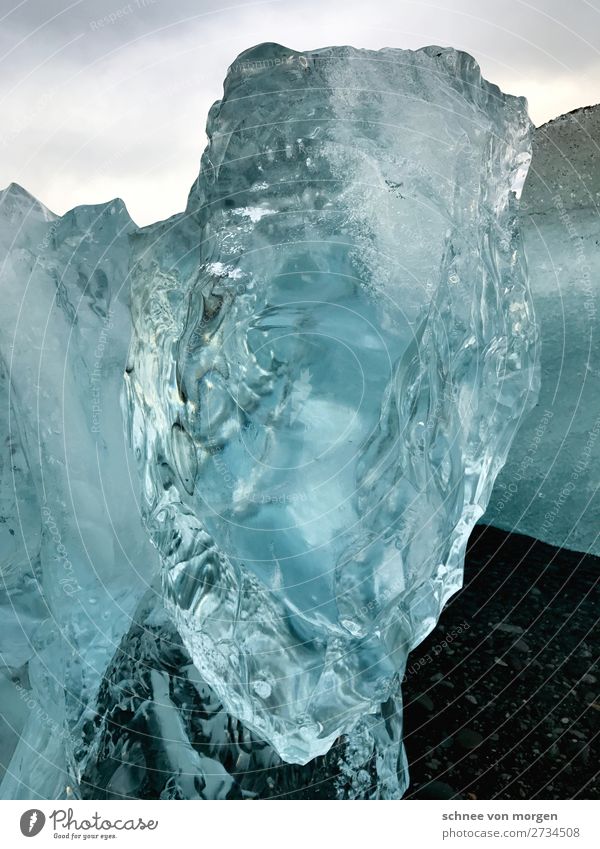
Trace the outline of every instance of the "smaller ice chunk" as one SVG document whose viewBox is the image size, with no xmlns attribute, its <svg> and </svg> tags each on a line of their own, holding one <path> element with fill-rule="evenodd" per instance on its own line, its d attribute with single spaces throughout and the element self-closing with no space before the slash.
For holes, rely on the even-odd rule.
<svg viewBox="0 0 600 849">
<path fill-rule="evenodd" d="M 484 520 L 499 527 L 533 536 L 553 545 L 600 555 L 600 537 L 597 518 L 600 514 L 600 348 L 598 344 L 600 276 L 600 156 L 596 141 L 600 136 L 600 105 L 565 114 L 534 131 L 533 162 L 523 193 L 520 215 L 534 304 L 542 332 L 541 358 L 542 380 L 538 405 L 524 418 L 505 465 L 498 478 Z"/>
</svg>

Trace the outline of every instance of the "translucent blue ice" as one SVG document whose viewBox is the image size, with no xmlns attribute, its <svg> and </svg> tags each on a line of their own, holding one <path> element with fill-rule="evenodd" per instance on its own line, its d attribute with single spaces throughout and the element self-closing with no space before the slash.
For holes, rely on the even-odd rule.
<svg viewBox="0 0 600 849">
<path fill-rule="evenodd" d="M 0 197 L 3 309 L 0 319 L 3 409 L 15 462 L 0 469 L 0 498 L 20 538 L 2 539 L 9 565 L 3 572 L 1 652 L 14 724 L 5 746 L 16 747 L 1 789 L 2 796 L 67 797 L 92 793 L 83 778 L 118 750 L 107 719 L 112 709 L 132 704 L 138 686 L 171 773 L 165 797 L 203 798 L 231 793 L 236 781 L 216 759 L 226 742 L 239 770 L 313 762 L 343 736 L 345 749 L 337 765 L 350 796 L 400 796 L 406 786 L 400 685 L 408 652 L 433 628 L 446 599 L 461 586 L 464 552 L 469 533 L 485 508 L 521 416 L 536 401 L 536 335 L 518 226 L 517 201 L 529 163 L 531 127 L 523 99 L 506 95 L 485 80 L 471 56 L 449 49 L 362 51 L 347 47 L 300 53 L 275 45 L 261 45 L 241 55 L 228 72 L 223 99 L 209 111 L 207 148 L 184 214 L 138 230 L 120 201 L 76 209 L 59 219 L 15 185 Z M 152 634 L 168 633 L 174 626 L 192 662 L 182 674 L 215 708 L 202 729 L 215 749 L 201 755 L 159 662 L 147 681 L 127 647 L 144 645 L 145 658 L 154 652 Z M 145 759 L 138 751 L 115 783 L 132 794 Z M 248 756 L 244 734 L 260 742 Z"/>
<path fill-rule="evenodd" d="M 536 399 L 535 332 L 514 202 L 530 160 L 530 124 L 523 99 L 505 95 L 484 80 L 471 56 L 448 49 L 362 51 L 347 47 L 299 54 L 276 45 L 263 45 L 240 56 L 227 75 L 223 99 L 209 111 L 207 148 L 184 215 L 143 232 L 132 277 L 134 333 L 126 382 L 131 435 L 141 466 L 145 519 L 162 556 L 164 598 L 195 664 L 227 708 L 290 762 L 307 763 L 397 694 L 407 654 L 432 629 L 447 598 L 461 586 L 464 550 L 471 528 L 483 512 L 523 410 Z"/>
</svg>

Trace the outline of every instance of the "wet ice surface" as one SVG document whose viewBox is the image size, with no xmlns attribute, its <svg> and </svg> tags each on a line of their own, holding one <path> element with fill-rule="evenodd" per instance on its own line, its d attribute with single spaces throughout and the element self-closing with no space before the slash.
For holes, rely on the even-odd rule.
<svg viewBox="0 0 600 849">
<path fill-rule="evenodd" d="M 408 652 L 431 631 L 446 599 L 461 585 L 464 550 L 472 526 L 482 514 L 522 413 L 536 400 L 536 335 L 517 225 L 515 197 L 529 162 L 530 127 L 523 100 L 505 95 L 484 80 L 472 58 L 448 49 L 368 52 L 336 47 L 306 55 L 265 44 L 244 54 L 227 75 L 224 97 L 208 115 L 209 144 L 185 214 L 138 231 L 120 202 L 74 210 L 59 220 L 14 186 L 2 195 L 7 251 L 1 282 L 9 300 L 0 327 L 12 407 L 27 468 L 21 474 L 31 517 L 23 535 L 39 558 L 21 560 L 9 604 L 32 582 L 48 615 L 38 613 L 28 655 L 2 654 L 11 672 L 27 664 L 27 690 L 45 709 L 43 721 L 31 711 L 2 787 L 2 795 L 77 796 L 79 775 L 92 775 L 113 748 L 105 717 L 130 703 L 133 675 L 119 682 L 116 651 L 137 627 L 174 629 L 193 665 L 186 673 L 194 687 L 205 686 L 218 708 L 206 715 L 208 739 L 224 721 L 229 735 L 250 735 L 275 763 L 314 764 L 343 736 L 340 795 L 398 797 L 406 786 L 399 685 Z M 195 799 L 240 792 L 226 765 L 190 745 L 195 733 L 176 703 L 163 669 L 152 674 L 142 687 L 170 783 L 165 795 Z M 125 418 L 142 485 L 123 438 L 120 396 L 126 370 Z M 116 781 L 133 787 L 145 765 L 138 750 L 136 768 Z"/>
<path fill-rule="evenodd" d="M 499 476 L 484 521 L 533 536 L 551 544 L 599 556 L 600 548 L 597 517 L 600 510 L 600 406 L 600 349 L 598 345 L 600 258 L 600 108 L 591 106 L 560 117 L 535 130 L 533 161 L 522 198 L 520 214 L 534 306 L 542 331 L 541 360 L 541 392 L 536 407 L 524 419 L 505 466 Z"/>
</svg>

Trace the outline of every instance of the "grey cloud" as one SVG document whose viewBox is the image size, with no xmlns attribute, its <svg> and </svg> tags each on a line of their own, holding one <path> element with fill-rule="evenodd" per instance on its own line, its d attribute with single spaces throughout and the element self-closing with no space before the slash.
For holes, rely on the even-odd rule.
<svg viewBox="0 0 600 849">
<path fill-rule="evenodd" d="M 77 202 L 103 200 L 108 190 L 123 197 L 141 224 L 174 213 L 195 176 L 204 140 L 204 125 L 209 105 L 219 97 L 226 68 L 241 50 L 260 41 L 278 41 L 301 50 L 338 42 L 373 48 L 392 46 L 415 48 L 428 43 L 451 44 L 474 54 L 486 76 L 508 91 L 528 95 L 532 116 L 538 124 L 567 110 L 600 100 L 600 13 L 597 2 L 538 0 L 539 8 L 519 0 L 438 0 L 434 4 L 391 0 L 283 0 L 234 2 L 230 6 L 205 0 L 81 0 L 30 0 L 10 13 L 11 5 L 0 0 L 0 100 L 2 107 L 0 185 L 15 179 L 60 213 Z"/>
</svg>

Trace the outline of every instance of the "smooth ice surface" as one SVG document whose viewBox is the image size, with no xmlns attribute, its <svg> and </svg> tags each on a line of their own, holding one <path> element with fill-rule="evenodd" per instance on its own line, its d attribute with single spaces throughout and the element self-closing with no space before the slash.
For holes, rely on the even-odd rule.
<svg viewBox="0 0 600 849">
<path fill-rule="evenodd" d="M 125 280 L 129 261 L 129 235 L 135 227 L 121 201 L 74 209 L 59 219 L 18 186 L 10 185 L 0 196 L 1 237 L 3 250 L 1 270 L 0 358 L 2 366 L 2 415 L 6 423 L 8 443 L 4 450 L 0 492 L 4 503 L 14 494 L 12 506 L 4 516 L 14 548 L 2 564 L 0 649 L 4 674 L 14 686 L 10 698 L 24 731 L 1 787 L 3 797 L 62 797 L 73 783 L 76 754 L 82 747 L 83 729 L 107 663 L 116 649 L 156 562 L 142 528 L 130 476 L 119 401 L 131 329 Z"/>
<path fill-rule="evenodd" d="M 400 683 L 407 653 L 431 630 L 446 599 L 461 585 L 464 548 L 471 528 L 483 511 L 521 415 L 536 399 L 536 338 L 514 201 L 529 164 L 531 131 L 523 99 L 507 96 L 482 79 L 473 58 L 449 49 L 363 51 L 337 47 L 304 54 L 264 44 L 236 60 L 207 122 L 210 141 L 185 213 L 140 231 L 119 200 L 55 216 L 16 185 L 0 195 L 1 290 L 0 357 L 1 422 L 9 436 L 0 453 L 2 584 L 0 591 L 1 694 L 8 722 L 0 731 L 1 752 L 13 752 L 0 796 L 49 798 L 142 793 L 169 798 L 260 796 L 337 773 L 340 797 L 398 797 L 406 787 Z M 121 400 L 142 483 L 123 435 Z M 163 566 L 139 521 L 140 506 Z"/>
<path fill-rule="evenodd" d="M 600 347 L 598 343 L 600 271 L 600 107 L 595 106 L 564 115 L 534 131 L 533 160 L 523 191 L 520 215 L 534 307 L 541 326 L 541 393 L 536 407 L 524 419 L 504 467 L 497 480 L 484 521 L 509 530 L 515 530 L 559 546 L 600 555 L 600 486 Z"/>
<path fill-rule="evenodd" d="M 471 528 L 483 512 L 521 414 L 536 399 L 535 333 L 517 225 L 515 193 L 521 189 L 530 157 L 530 126 L 523 99 L 504 95 L 483 79 L 472 57 L 447 49 L 363 51 L 338 47 L 301 55 L 276 45 L 263 45 L 240 56 L 228 73 L 223 97 L 208 114 L 209 143 L 184 216 L 142 231 L 132 276 L 134 336 L 126 379 L 132 439 L 141 465 L 147 523 L 162 555 L 165 600 L 196 666 L 227 708 L 290 762 L 306 763 L 396 694 L 408 652 L 431 630 L 445 601 L 461 584 L 464 550 Z"/>
</svg>

